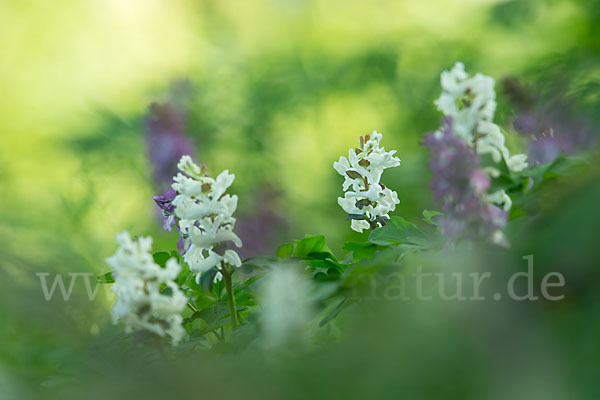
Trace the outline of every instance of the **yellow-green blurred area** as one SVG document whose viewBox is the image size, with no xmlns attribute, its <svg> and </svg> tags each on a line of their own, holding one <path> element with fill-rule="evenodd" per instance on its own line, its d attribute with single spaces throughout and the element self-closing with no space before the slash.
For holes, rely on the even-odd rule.
<svg viewBox="0 0 600 400">
<path fill-rule="evenodd" d="M 174 80 L 189 79 L 194 91 L 193 112 L 198 122 L 188 130 L 198 144 L 198 157 L 215 173 L 227 168 L 237 176 L 233 190 L 240 194 L 240 210 L 250 207 L 244 194 L 264 182 L 273 182 L 283 189 L 286 215 L 293 221 L 293 237 L 305 233 L 323 233 L 339 246 L 341 232 L 349 231 L 336 202 L 341 183 L 331 164 L 358 143 L 358 137 L 376 129 L 384 134 L 385 148 L 397 149 L 403 164 L 384 178 L 399 194 L 401 204 L 396 212 L 411 218 L 432 200 L 427 188 L 426 153 L 418 144 L 424 133 L 439 126 L 440 116 L 431 102 L 439 95 L 439 73 L 461 59 L 472 72 L 481 71 L 495 77 L 518 73 L 539 57 L 567 50 L 581 39 L 579 26 L 587 12 L 573 2 L 405 1 L 191 1 L 64 1 L 49 3 L 4 0 L 0 13 L 0 36 L 2 41 L 1 88 L 3 96 L 1 115 L 2 146 L 1 159 L 4 208 L 14 222 L 5 229 L 19 229 L 19 241 L 27 242 L 50 229 L 61 235 L 53 238 L 95 249 L 90 260 L 100 260 L 112 247 L 112 235 L 126 227 L 139 234 L 154 233 L 151 172 L 139 119 L 150 102 L 160 99 Z"/>
<path fill-rule="evenodd" d="M 342 194 L 342 180 L 331 164 L 358 144 L 359 136 L 375 130 L 382 132 L 385 149 L 396 149 L 403 165 L 385 173 L 382 182 L 397 191 L 401 202 L 394 214 L 419 222 L 423 209 L 436 209 L 429 186 L 428 151 L 419 144 L 426 133 L 437 129 L 442 118 L 432 102 L 440 95 L 439 73 L 461 60 L 470 73 L 481 72 L 498 80 L 506 76 L 520 76 L 541 91 L 551 91 L 555 82 L 568 82 L 557 89 L 571 95 L 598 115 L 600 75 L 600 2 L 581 0 L 427 0 L 247 0 L 0 0 L 0 280 L 2 321 L 0 327 L 0 398 L 10 399 L 11 387 L 37 386 L 92 337 L 98 337 L 110 323 L 109 302 L 56 304 L 46 312 L 36 272 L 107 272 L 104 259 L 115 250 L 114 234 L 126 229 L 135 235 L 153 235 L 156 250 L 174 250 L 177 233 L 163 233 L 151 195 L 158 194 L 145 138 L 144 118 L 150 103 L 167 99 L 174 82 L 186 80 L 191 90 L 185 101 L 186 131 L 196 145 L 196 161 L 206 163 L 212 174 L 227 169 L 237 177 L 231 191 L 239 195 L 239 215 L 252 215 L 258 190 L 268 184 L 280 191 L 279 208 L 289 227 L 281 233 L 280 243 L 310 234 L 324 234 L 332 250 L 340 253 L 344 240 L 366 238 L 352 231 L 335 199 Z M 498 86 L 498 119 L 514 152 L 523 150 L 527 143 L 510 128 L 514 112 Z M 415 380 L 426 386 L 427 365 L 416 365 Z M 442 348 L 438 351 L 448 369 L 453 366 L 451 355 Z M 422 318 L 408 312 L 407 320 L 420 324 Z M 401 347 L 393 357 L 401 357 L 412 350 Z M 278 397 L 282 388 L 262 394 Z M 369 331 L 368 337 L 376 343 L 379 335 Z M 528 320 L 520 313 L 511 323 Z M 377 390 L 367 385 L 363 397 Z M 462 346 L 463 337 L 448 339 Z M 348 358 L 358 362 L 355 348 Z M 301 373 L 288 366 L 289 376 Z M 440 394 L 452 383 L 440 384 Z M 426 340 L 443 340 L 434 334 Z M 537 398 L 528 392 L 521 398 Z"/>
</svg>

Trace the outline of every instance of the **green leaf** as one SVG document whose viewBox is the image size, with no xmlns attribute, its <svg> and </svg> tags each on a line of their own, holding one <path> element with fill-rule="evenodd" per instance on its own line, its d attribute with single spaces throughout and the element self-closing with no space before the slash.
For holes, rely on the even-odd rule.
<svg viewBox="0 0 600 400">
<path fill-rule="evenodd" d="M 313 291 L 310 297 L 310 301 L 314 303 L 322 301 L 327 299 L 337 293 L 339 286 L 339 282 L 330 282 L 324 281 L 326 282 L 319 282 L 313 285 Z"/>
<path fill-rule="evenodd" d="M 212 306 L 218 302 L 215 298 L 207 296 L 198 296 L 192 303 L 196 308 L 198 310 L 202 310 Z"/>
<path fill-rule="evenodd" d="M 217 321 L 229 316 L 229 308 L 227 302 L 218 302 L 212 306 L 196 312 L 193 316 L 193 319 L 200 318 L 205 321 L 209 325 L 213 325 Z"/>
<path fill-rule="evenodd" d="M 222 278 L 221 280 L 217 280 L 215 283 L 213 280 L 212 289 L 212 294 L 215 298 L 222 299 L 222 298 L 224 294 L 225 288 L 224 280 Z"/>
<path fill-rule="evenodd" d="M 167 267 L 166 266 L 167 261 L 171 258 L 171 254 L 167 252 L 161 251 L 162 252 L 157 252 L 153 254 L 153 256 L 154 262 L 163 268 Z"/>
<path fill-rule="evenodd" d="M 265 274 L 259 273 L 245 280 L 238 282 L 233 286 L 234 292 L 234 294 L 240 293 L 244 290 L 249 289 L 251 289 L 257 280 L 261 279 L 264 275 Z"/>
<path fill-rule="evenodd" d="M 560 156 L 553 161 L 548 163 L 533 166 L 526 171 L 526 174 L 533 179 L 533 184 L 529 189 L 536 187 L 543 183 L 544 181 L 553 179 L 559 177 L 569 175 L 573 167 L 579 164 L 582 164 L 582 160 L 572 157 Z"/>
<path fill-rule="evenodd" d="M 190 269 L 186 267 L 182 267 L 178 276 L 175 280 L 175 281 L 178 285 L 179 286 L 183 286 L 184 282 L 185 284 L 187 280 L 191 273 Z"/>
<path fill-rule="evenodd" d="M 229 339 L 231 348 L 235 351 L 243 351 L 248 348 L 250 343 L 256 339 L 259 335 L 258 328 L 257 324 L 242 323 L 237 329 L 233 331 Z"/>
<path fill-rule="evenodd" d="M 214 284 L 214 280 L 218 272 L 216 268 L 215 269 L 214 267 L 209 270 L 201 274 L 201 276 L 199 280 L 199 285 L 202 290 L 207 293 L 211 293 Z"/>
<path fill-rule="evenodd" d="M 380 250 L 382 247 L 372 243 L 366 242 L 346 242 L 343 246 L 344 251 L 352 252 L 352 256 L 354 260 L 359 261 L 366 259 L 371 259 L 376 251 Z"/>
<path fill-rule="evenodd" d="M 400 217 L 392 217 L 388 225 L 378 228 L 371 232 L 369 238 L 369 242 L 384 246 L 392 244 L 408 244 L 420 247 L 430 247 L 431 243 L 423 232 L 419 230 L 416 226 Z"/>
<path fill-rule="evenodd" d="M 276 256 L 280 258 L 288 258 L 292 256 L 294 248 L 294 244 L 292 243 L 283 243 L 278 249 L 276 253 Z"/>
<path fill-rule="evenodd" d="M 328 279 L 327 276 L 328 275 L 322 272 L 318 272 L 314 274 L 313 279 L 320 282 L 329 280 Z"/>
<path fill-rule="evenodd" d="M 343 267 L 338 264 L 333 262 L 330 260 L 308 260 L 307 263 L 311 266 L 315 268 L 321 268 L 329 270 L 329 269 L 333 269 L 339 272 L 343 271 Z"/>
<path fill-rule="evenodd" d="M 112 272 L 107 272 L 97 277 L 97 283 L 102 283 L 107 284 L 114 283 L 115 281 L 113 277 Z"/>
<path fill-rule="evenodd" d="M 208 324 L 201 318 L 196 318 L 192 319 L 192 318 L 187 321 L 184 321 L 185 326 L 187 331 L 194 336 L 199 333 L 205 332 L 208 327 Z"/>
<path fill-rule="evenodd" d="M 236 305 L 242 307 L 248 307 L 256 305 L 256 300 L 254 294 L 247 292 L 241 292 L 235 296 L 236 301 Z"/>
<path fill-rule="evenodd" d="M 175 258 L 179 264 L 182 264 L 182 258 L 178 251 L 176 250 L 172 250 L 170 253 L 171 258 Z"/>
<path fill-rule="evenodd" d="M 326 245 L 324 236 L 322 235 L 311 236 L 307 234 L 305 238 L 297 242 L 292 256 L 299 257 L 307 257 L 311 253 L 321 252 L 329 250 Z"/>
<path fill-rule="evenodd" d="M 426 222 L 432 225 L 439 226 L 439 221 L 438 223 L 439 218 L 435 218 L 441 216 L 442 216 L 446 215 L 442 213 L 434 210 L 423 210 L 422 214 Z"/>
<path fill-rule="evenodd" d="M 527 215 L 531 213 L 531 210 L 529 213 L 520 206 L 515 206 L 513 207 L 512 207 L 509 214 L 510 218 L 509 219 L 511 220 L 519 218 Z"/>
<path fill-rule="evenodd" d="M 200 286 L 196 283 L 196 274 L 193 274 L 190 272 L 187 277 L 185 283 L 185 285 L 195 292 L 200 293 L 204 292 L 203 291 Z"/>
<path fill-rule="evenodd" d="M 337 261 L 337 259 L 334 254 L 329 251 L 323 251 L 319 252 L 312 252 L 308 254 L 308 257 L 312 259 L 327 260 Z"/>
<path fill-rule="evenodd" d="M 255 266 L 251 264 L 247 263 L 242 263 L 242 265 L 237 269 L 240 273 L 249 275 L 250 274 L 254 272 L 255 268 Z"/>
<path fill-rule="evenodd" d="M 261 256 L 256 257 L 252 257 L 244 260 L 242 264 L 242 272 L 245 273 L 251 272 L 255 270 L 260 270 L 269 269 L 283 261 L 275 257 Z"/>
<path fill-rule="evenodd" d="M 226 302 L 219 302 L 200 311 L 194 313 L 191 317 L 184 320 L 184 323 L 193 327 L 202 328 L 201 330 L 194 332 L 194 336 L 202 335 L 212 330 L 225 326 L 230 322 L 229 315 L 229 308 Z M 196 320 L 201 320 L 204 322 L 196 322 Z"/>
<path fill-rule="evenodd" d="M 586 162 L 584 158 L 560 156 L 553 161 L 543 164 L 535 165 L 521 172 L 515 174 L 515 184 L 509 187 L 504 188 L 513 201 L 513 206 L 510 213 L 510 220 L 516 219 L 525 215 L 535 215 L 540 212 L 541 206 L 539 196 L 535 196 L 534 193 L 556 179 L 568 177 L 579 171 L 579 169 L 585 166 Z"/>
</svg>

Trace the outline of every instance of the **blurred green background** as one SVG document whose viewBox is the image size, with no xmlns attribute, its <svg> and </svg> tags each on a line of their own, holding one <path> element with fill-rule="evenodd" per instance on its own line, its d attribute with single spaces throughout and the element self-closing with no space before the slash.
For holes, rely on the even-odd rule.
<svg viewBox="0 0 600 400">
<path fill-rule="evenodd" d="M 419 145 L 424 133 L 438 128 L 441 117 L 432 102 L 440 93 L 439 74 L 460 59 L 471 73 L 482 72 L 499 80 L 506 76 L 519 76 L 546 96 L 568 97 L 577 108 L 598 118 L 600 74 L 600 1 L 579 0 L 500 1 L 486 0 L 408 1 L 306 0 L 220 1 L 198 0 L 94 0 L 68 1 L 0 0 L 0 238 L 1 260 L 0 389 L 1 399 L 32 397 L 69 361 L 83 355 L 91 342 L 100 347 L 117 328 L 110 327 L 109 303 L 101 296 L 91 304 L 82 289 L 73 292 L 82 302 L 44 301 L 35 272 L 106 272 L 104 258 L 114 252 L 114 234 L 122 230 L 155 237 L 155 249 L 173 249 L 177 234 L 162 232 L 151 196 L 159 192 L 148 155 L 144 121 L 150 102 L 171 100 L 173 83 L 186 79 L 190 88 L 183 102 L 187 133 L 196 144 L 196 160 L 205 162 L 214 174 L 226 168 L 237 176 L 231 191 L 239 195 L 239 215 L 252 215 L 259 193 L 266 184 L 280 192 L 276 210 L 287 223 L 277 237 L 280 243 L 308 234 L 324 234 L 331 248 L 339 254 L 343 241 L 362 237 L 352 232 L 335 199 L 341 194 L 341 181 L 331 164 L 358 143 L 358 137 L 375 129 L 383 133 L 385 149 L 397 149 L 403 165 L 384 174 L 384 183 L 398 192 L 401 202 L 395 214 L 417 222 L 423 209 L 435 208 L 429 187 L 428 152 Z M 412 332 L 391 329 L 383 339 L 367 328 L 355 330 L 345 347 L 329 349 L 331 360 L 350 357 L 360 370 L 386 370 L 385 374 L 367 374 L 369 381 L 358 393 L 393 398 L 404 389 L 410 399 L 424 388 L 437 395 L 453 388 L 448 398 L 486 398 L 487 387 L 505 397 L 498 376 L 480 370 L 481 356 L 498 362 L 502 352 L 475 351 L 457 323 L 443 311 L 415 304 L 397 316 L 399 325 L 414 324 Z M 530 324 L 531 333 L 521 345 L 537 344 L 534 356 L 549 355 L 553 362 L 533 361 L 530 368 L 551 365 L 537 377 L 566 376 L 556 398 L 576 386 L 589 395 L 596 360 L 579 363 L 568 346 L 547 355 L 550 347 L 577 341 L 570 334 L 538 340 L 535 334 L 546 331 L 545 318 L 598 334 L 598 304 L 592 284 L 599 279 L 589 269 L 595 261 L 597 201 L 596 157 L 583 177 L 547 195 L 553 202 L 553 216 L 569 210 L 577 215 L 550 220 L 556 236 L 534 237 L 541 227 L 526 221 L 514 229 L 518 244 L 510 265 L 521 268 L 520 255 L 562 250 L 581 257 L 576 279 L 592 310 L 579 315 L 581 303 L 575 300 L 558 318 L 554 312 L 500 309 L 467 313 L 469 319 L 490 312 L 508 316 L 505 324 Z M 318 358 L 289 363 L 272 392 L 252 392 L 252 373 L 238 388 L 250 398 L 276 397 L 287 389 L 301 393 L 307 368 L 323 375 L 309 386 L 328 385 L 326 366 L 337 371 L 349 362 L 326 362 Z M 504 127 L 513 150 L 523 150 L 527 142 L 510 128 L 515 111 L 497 84 L 498 102 L 497 121 Z M 211 395 L 229 374 L 220 363 L 205 395 Z M 586 239 L 561 248 L 560 232 L 574 232 Z M 404 360 L 403 367 L 392 366 L 386 355 L 390 336 L 398 340 L 390 354 Z M 430 387 L 430 364 L 451 374 Z M 361 352 L 349 345 L 355 339 L 358 346 L 375 346 L 370 360 L 360 360 Z M 587 343 L 591 358 L 600 355 L 596 337 Z M 118 378 L 100 368 L 98 382 Z M 484 374 L 478 385 L 471 385 L 466 376 Z M 166 394 L 175 389 L 174 378 L 163 386 Z M 523 390 L 519 398 L 543 398 Z M 132 379 L 153 380 L 138 371 Z M 344 371 L 331 384 L 342 386 Z M 84 382 L 94 388 L 93 371 Z M 201 365 L 197 371 L 210 374 L 209 365 Z M 392 371 L 409 376 L 397 382 Z M 159 395 L 148 382 L 147 393 Z M 140 366 L 125 365 L 130 373 Z"/>
</svg>

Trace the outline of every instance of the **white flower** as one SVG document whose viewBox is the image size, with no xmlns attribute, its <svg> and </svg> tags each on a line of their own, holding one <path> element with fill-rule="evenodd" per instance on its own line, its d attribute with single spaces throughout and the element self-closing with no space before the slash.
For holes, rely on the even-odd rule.
<svg viewBox="0 0 600 400">
<path fill-rule="evenodd" d="M 511 156 L 506 160 L 508 168 L 511 170 L 516 171 L 521 171 L 527 168 L 528 164 L 527 159 L 527 155 L 523 154 L 518 154 Z"/>
<path fill-rule="evenodd" d="M 521 171 L 527 167 L 527 156 L 523 154 L 511 155 L 505 143 L 505 138 L 500 129 L 493 121 L 496 105 L 493 78 L 479 74 L 471 77 L 465 72 L 463 63 L 457 62 L 451 70 L 442 72 L 440 80 L 443 91 L 435 103 L 439 111 L 452 118 L 452 127 L 455 134 L 470 146 L 475 147 L 478 154 L 488 154 L 495 163 L 505 162 L 509 170 L 516 172 Z M 486 196 L 488 202 L 501 206 L 506 211 L 510 210 L 512 202 L 509 196 L 502 190 Z M 489 177 L 496 178 L 500 175 L 500 171 L 492 166 L 487 166 L 482 169 Z"/>
<path fill-rule="evenodd" d="M 457 62 L 451 70 L 442 72 L 440 80 L 443 91 L 440 97 L 435 103 L 440 111 L 446 115 L 452 117 L 455 125 L 454 128 L 457 135 L 467 142 L 473 142 L 473 132 L 476 126 L 479 121 L 492 121 L 496 106 L 494 87 L 494 80 L 490 77 L 479 74 L 471 78 L 465 71 L 463 63 Z"/>
<path fill-rule="evenodd" d="M 260 319 L 262 331 L 262 345 L 267 348 L 276 348 L 294 342 L 302 341 L 308 330 L 312 314 L 312 310 L 310 306 L 311 283 L 303 277 L 299 271 L 290 265 L 279 265 L 266 275 L 260 294 L 260 303 L 262 310 Z"/>
<path fill-rule="evenodd" d="M 183 155 L 180 160 L 178 164 L 178 169 L 185 173 L 189 176 L 193 178 L 200 178 L 202 173 L 202 169 L 193 162 L 192 158 L 188 155 Z"/>
<path fill-rule="evenodd" d="M 178 168 L 183 172 L 175 176 L 172 188 L 178 193 L 173 202 L 175 209 L 175 214 L 179 219 L 180 232 L 186 238 L 187 250 L 184 255 L 184 260 L 189 264 L 192 271 L 197 273 L 196 277 L 198 281 L 202 273 L 215 267 L 219 270 L 224 262 L 238 268 L 241 264 L 240 256 L 235 251 L 224 247 L 228 242 L 232 242 L 238 247 L 242 247 L 242 242 L 233 231 L 236 221 L 233 215 L 237 207 L 238 196 L 225 194 L 227 190 L 234 180 L 235 176 L 226 170 L 222 172 L 214 179 L 206 175 L 204 169 L 196 165 L 189 156 L 183 156 L 178 164 Z"/>
<path fill-rule="evenodd" d="M 187 304 L 188 300 L 174 281 L 177 277 L 181 268 L 175 259 L 169 259 L 164 269 L 154 262 L 151 252 L 152 238 L 143 236 L 134 242 L 129 233 L 125 231 L 116 236 L 119 246 L 115 254 L 106 260 L 112 269 L 115 282 L 112 289 L 116 297 L 116 303 L 112 309 L 114 323 L 121 321 L 125 323 L 126 331 L 130 332 L 137 329 L 144 329 L 152 332 L 162 337 L 169 335 L 174 345 L 178 343 L 185 335 L 185 331 L 182 325 L 182 318 L 180 314 Z M 161 285 L 166 285 L 170 293 L 161 292 Z"/>
<path fill-rule="evenodd" d="M 342 187 L 345 192 L 344 197 L 338 197 L 338 204 L 352 217 L 351 228 L 359 233 L 375 224 L 384 225 L 389 218 L 389 212 L 393 211 L 399 202 L 397 193 L 386 187 L 380 181 L 382 173 L 386 169 L 400 165 L 400 159 L 394 156 L 395 150 L 387 152 L 379 145 L 383 135 L 374 130 L 371 135 L 366 135 L 364 140 L 361 136 L 361 144 L 359 148 L 349 150 L 348 158 L 341 156 L 339 160 L 333 164 L 334 169 L 345 179 Z"/>
<path fill-rule="evenodd" d="M 509 211 L 512 206 L 512 201 L 510 197 L 504 190 L 499 190 L 493 193 L 489 194 L 485 196 L 488 202 L 496 205 L 500 207 L 505 211 Z"/>
<path fill-rule="evenodd" d="M 440 80 L 443 91 L 439 98 L 435 101 L 437 107 L 444 115 L 452 118 L 454 133 L 469 145 L 475 146 L 479 154 L 489 154 L 496 163 L 504 159 L 509 169 L 516 172 L 523 170 L 527 167 L 527 157 L 523 154 L 511 156 L 505 144 L 505 139 L 500 129 L 493 121 L 496 105 L 493 78 L 480 74 L 471 77 L 465 72 L 463 63 L 457 62 L 451 70 L 442 72 Z"/>
</svg>

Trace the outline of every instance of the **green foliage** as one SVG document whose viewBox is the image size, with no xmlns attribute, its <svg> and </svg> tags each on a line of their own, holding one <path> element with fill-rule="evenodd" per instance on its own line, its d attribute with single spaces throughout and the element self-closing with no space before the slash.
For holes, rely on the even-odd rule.
<svg viewBox="0 0 600 400">
<path fill-rule="evenodd" d="M 372 258 L 375 252 L 382 249 L 384 247 L 368 242 L 346 242 L 344 245 L 344 250 L 350 252 L 352 256 L 355 261 L 360 261 L 364 259 L 368 259 Z"/>
<path fill-rule="evenodd" d="M 216 276 L 218 272 L 216 269 L 217 268 L 213 268 L 208 271 L 202 274 L 202 275 L 199 280 L 199 286 L 201 290 L 207 293 L 211 293 L 213 288 L 213 284 Z"/>
<path fill-rule="evenodd" d="M 587 164 L 584 157 L 573 157 L 559 156 L 554 161 L 544 164 L 538 164 L 517 173 L 509 171 L 505 163 L 501 162 L 501 175 L 496 179 L 494 179 L 491 191 L 500 190 L 505 190 L 513 201 L 513 206 L 510 213 L 510 219 L 514 219 L 528 215 L 535 215 L 539 213 L 541 206 L 540 202 L 541 194 L 545 189 L 561 179 L 565 179 L 581 171 L 583 167 Z"/>
<path fill-rule="evenodd" d="M 224 327 L 229 324 L 229 309 L 226 302 L 217 302 L 210 305 L 195 313 L 189 318 L 184 321 L 184 325 L 188 330 L 192 330 L 195 336 L 201 336 L 220 328 Z"/>
<path fill-rule="evenodd" d="M 438 218 L 444 216 L 444 214 L 440 212 L 432 210 L 423 210 L 423 219 L 429 224 L 438 226 L 439 225 Z"/>
<path fill-rule="evenodd" d="M 331 252 L 327 247 L 325 241 L 325 237 L 322 235 L 316 235 L 314 236 L 308 235 L 303 239 L 296 242 L 292 254 L 295 257 L 307 257 L 314 253 Z"/>
<path fill-rule="evenodd" d="M 343 298 L 337 305 L 337 306 L 319 322 L 319 326 L 323 326 L 334 319 L 349 303 L 349 299 L 347 298 Z"/>
<path fill-rule="evenodd" d="M 165 268 L 167 261 L 172 257 L 170 253 L 166 252 L 155 252 L 153 255 L 154 262 L 163 268 Z"/>
<path fill-rule="evenodd" d="M 278 249 L 276 253 L 276 256 L 280 258 L 288 258 L 292 256 L 295 247 L 293 243 L 283 243 Z"/>
<path fill-rule="evenodd" d="M 111 272 L 105 272 L 107 273 L 102 274 L 97 277 L 97 282 L 100 283 L 106 284 L 110 284 L 115 282 Z"/>
<path fill-rule="evenodd" d="M 430 237 L 418 228 L 415 224 L 411 223 L 400 217 L 395 216 L 391 218 L 389 223 L 385 226 L 375 229 L 369 236 L 369 242 L 374 244 L 383 246 L 393 244 L 401 244 L 417 248 L 424 249 L 434 246 L 433 238 Z"/>
</svg>

